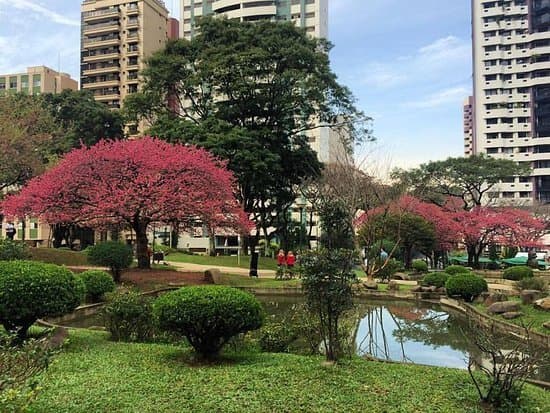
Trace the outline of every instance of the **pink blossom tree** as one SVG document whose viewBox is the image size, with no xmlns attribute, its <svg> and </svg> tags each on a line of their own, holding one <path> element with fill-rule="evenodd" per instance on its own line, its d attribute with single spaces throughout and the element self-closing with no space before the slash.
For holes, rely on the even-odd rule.
<svg viewBox="0 0 550 413">
<path fill-rule="evenodd" d="M 2 204 L 2 211 L 9 216 L 37 216 L 49 223 L 75 223 L 95 228 L 117 225 L 132 229 L 136 232 L 138 268 L 150 268 L 147 250 L 147 230 L 151 223 L 176 223 L 183 228 L 191 226 L 199 220 L 212 228 L 249 228 L 249 220 L 234 196 L 235 182 L 232 173 L 226 169 L 225 164 L 204 150 L 193 146 L 173 145 L 151 137 L 141 139 L 129 141 L 101 141 L 93 147 L 76 149 L 64 156 L 57 165 L 42 175 L 31 180 L 20 193 L 9 197 Z"/>
</svg>

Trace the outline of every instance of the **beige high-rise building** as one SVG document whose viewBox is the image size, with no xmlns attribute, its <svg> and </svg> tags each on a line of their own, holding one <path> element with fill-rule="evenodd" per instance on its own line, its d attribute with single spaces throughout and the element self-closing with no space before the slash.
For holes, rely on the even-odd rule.
<svg viewBox="0 0 550 413">
<path fill-rule="evenodd" d="M 140 83 L 139 72 L 144 69 L 144 60 L 154 52 L 164 47 L 168 37 L 168 11 L 163 0 L 84 0 L 81 7 L 81 88 L 92 92 L 96 100 L 104 103 L 112 108 L 120 108 L 127 95 L 137 92 Z"/>
<path fill-rule="evenodd" d="M 6 74 L 0 74 L 0 96 L 18 93 L 34 94 L 47 93 L 59 93 L 64 89 L 78 90 L 78 82 L 71 78 L 69 74 L 58 72 L 46 66 L 36 66 L 34 67 L 28 67 L 26 73 Z"/>
<path fill-rule="evenodd" d="M 473 145 L 474 153 L 484 153 L 497 158 L 507 159 L 526 164 L 532 169 L 529 176 L 511 177 L 500 184 L 492 195 L 503 203 L 519 205 L 550 202 L 550 0 L 472 0 L 474 83 L 474 134 Z"/>
<path fill-rule="evenodd" d="M 464 152 L 465 156 L 469 156 L 474 153 L 473 140 L 473 97 L 471 96 L 466 98 L 463 104 L 463 121 L 464 143 Z"/>
</svg>

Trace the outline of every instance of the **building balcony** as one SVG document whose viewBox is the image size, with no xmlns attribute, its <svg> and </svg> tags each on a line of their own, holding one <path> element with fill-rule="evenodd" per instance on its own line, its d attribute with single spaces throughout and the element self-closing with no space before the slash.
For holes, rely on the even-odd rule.
<svg viewBox="0 0 550 413">
<path fill-rule="evenodd" d="M 131 6 L 129 5 L 126 9 L 126 14 L 129 16 L 134 15 L 138 15 L 139 13 L 139 8 L 136 4 L 136 6 Z"/>
<path fill-rule="evenodd" d="M 119 86 L 121 80 L 117 79 L 110 79 L 112 80 L 98 81 L 87 83 L 83 83 L 82 86 L 83 89 L 96 89 L 99 87 L 104 87 L 102 88 L 111 87 L 115 87 Z"/>
<path fill-rule="evenodd" d="M 120 66 L 118 65 L 111 65 L 113 66 L 99 67 L 91 69 L 86 69 L 82 71 L 82 75 L 87 76 L 97 74 L 111 73 L 115 73 L 120 71 Z"/>
<path fill-rule="evenodd" d="M 113 52 L 111 53 L 99 54 L 91 56 L 88 56 L 82 57 L 82 62 L 97 62 L 105 60 L 109 60 L 118 59 L 121 53 L 117 52 Z"/>
<path fill-rule="evenodd" d="M 92 26 L 84 26 L 82 31 L 84 35 L 91 35 L 105 33 L 118 33 L 120 30 L 119 22 L 117 20 L 113 22 L 109 22 L 91 25 Z"/>
<path fill-rule="evenodd" d="M 84 12 L 82 14 L 82 20 L 86 23 L 98 20 L 103 20 L 112 17 L 117 17 L 121 14 L 118 8 L 111 8 L 113 9 L 96 10 Z"/>
<path fill-rule="evenodd" d="M 85 49 L 87 45 L 88 47 L 92 46 L 96 48 L 104 46 L 112 46 L 119 45 L 120 41 L 119 37 L 117 36 L 112 36 L 114 37 L 104 38 L 99 37 L 95 38 L 84 38 L 82 42 L 83 48 L 84 49 Z"/>
<path fill-rule="evenodd" d="M 120 99 L 120 93 L 117 93 L 113 92 L 110 94 L 94 94 L 94 99 L 97 101 L 103 102 L 107 101 L 118 100 Z"/>
</svg>

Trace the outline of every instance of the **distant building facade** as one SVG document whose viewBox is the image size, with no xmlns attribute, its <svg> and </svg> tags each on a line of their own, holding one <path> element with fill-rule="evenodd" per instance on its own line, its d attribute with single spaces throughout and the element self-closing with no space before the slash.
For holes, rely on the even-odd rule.
<svg viewBox="0 0 550 413">
<path fill-rule="evenodd" d="M 71 78 L 69 74 L 56 71 L 46 66 L 35 66 L 28 67 L 26 72 L 22 73 L 8 74 L 0 74 L 0 96 L 4 96 L 17 93 L 24 93 L 29 95 L 47 93 L 59 93 L 65 89 L 78 90 L 78 82 Z"/>
<path fill-rule="evenodd" d="M 491 196 L 504 203 L 522 205 L 550 202 L 550 0 L 472 0 L 474 92 L 473 131 L 472 153 L 484 153 L 496 158 L 507 159 L 528 165 L 531 169 L 529 176 L 511 177 L 500 184 Z"/>
<path fill-rule="evenodd" d="M 463 107 L 463 121 L 464 143 L 464 152 L 465 156 L 469 156 L 474 153 L 473 140 L 473 96 L 469 96 L 464 102 Z"/>
</svg>

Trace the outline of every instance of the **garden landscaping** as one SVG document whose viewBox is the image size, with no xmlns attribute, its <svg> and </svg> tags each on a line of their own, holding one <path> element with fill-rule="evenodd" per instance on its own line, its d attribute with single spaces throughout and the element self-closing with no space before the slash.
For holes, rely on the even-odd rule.
<svg viewBox="0 0 550 413">
<path fill-rule="evenodd" d="M 69 344 L 45 373 L 41 391 L 29 410 L 34 413 L 125 412 L 203 412 L 212 411 L 235 412 L 350 412 L 354 411 L 377 412 L 419 412 L 428 413 L 483 412 L 478 403 L 478 396 L 465 371 L 461 370 L 365 361 L 358 358 L 343 361 L 335 366 L 323 365 L 321 357 L 309 357 L 285 354 L 260 353 L 253 349 L 234 351 L 229 348 L 217 365 L 194 363 L 191 351 L 180 346 L 161 344 L 139 344 L 117 343 L 109 341 L 106 333 L 71 329 Z M 548 412 L 548 393 L 527 385 L 520 412 Z"/>
</svg>

